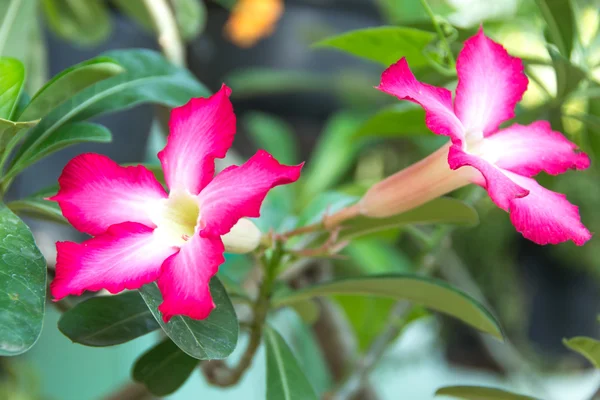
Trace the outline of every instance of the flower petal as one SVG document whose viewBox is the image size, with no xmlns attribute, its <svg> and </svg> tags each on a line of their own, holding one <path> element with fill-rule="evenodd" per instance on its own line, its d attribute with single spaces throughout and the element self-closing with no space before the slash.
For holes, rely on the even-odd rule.
<svg viewBox="0 0 600 400">
<path fill-rule="evenodd" d="M 422 106 L 426 112 L 426 124 L 430 130 L 437 134 L 443 135 L 451 137 L 453 143 L 460 143 L 464 136 L 464 130 L 460 121 L 454 112 L 451 92 L 445 88 L 441 88 L 422 83 L 417 80 L 411 71 L 405 58 L 402 58 L 383 72 L 380 84 L 377 88 L 384 92 L 397 97 L 402 100 L 408 100 L 416 103 Z"/>
<path fill-rule="evenodd" d="M 492 199 L 500 208 L 508 209 L 509 204 L 512 199 L 524 197 L 528 194 L 528 191 L 517 184 L 507 177 L 499 168 L 480 157 L 465 152 L 455 145 L 449 149 L 448 161 L 451 168 L 456 169 L 466 166 L 476 168 L 482 175 L 474 180 L 475 183 L 485 188 Z"/>
<path fill-rule="evenodd" d="M 103 233 L 112 225 L 124 222 L 135 222 L 154 227 L 149 215 L 159 201 L 167 197 L 166 193 L 151 171 L 142 166 L 122 167 L 107 157 L 99 154 L 87 153 L 75 157 L 67 164 L 58 180 L 60 188 L 58 194 L 48 199 L 57 201 L 66 219 L 77 229 L 91 235 L 97 235 Z"/>
<path fill-rule="evenodd" d="M 158 155 L 164 171 L 167 184 L 171 191 L 176 190 L 185 190 L 194 195 L 198 194 L 207 183 L 213 178 L 215 170 L 214 159 L 225 157 L 227 151 L 231 146 L 234 140 L 236 119 L 229 97 L 231 90 L 224 84 L 219 91 L 209 98 L 193 98 L 185 105 L 172 110 L 169 124 L 170 132 L 166 146 Z"/>
<path fill-rule="evenodd" d="M 205 319 L 215 307 L 210 293 L 209 284 L 211 277 L 215 275 L 220 264 L 225 261 L 223 256 L 224 248 L 220 238 L 206 238 L 196 234 L 187 243 L 182 246 L 180 251 L 167 259 L 164 264 L 157 284 L 163 296 L 163 303 L 158 307 L 163 315 L 163 320 L 167 323 L 174 315 L 185 315 L 194 319 Z"/>
<path fill-rule="evenodd" d="M 591 233 L 581 222 L 578 207 L 570 203 L 563 194 L 553 192 L 539 185 L 534 179 L 528 178 L 506 171 L 505 174 L 519 185 L 529 191 L 529 195 L 523 198 L 511 200 L 509 208 L 510 218 L 517 230 L 526 238 L 541 245 L 550 244 L 556 244 L 570 240 L 581 246 L 591 238 Z"/>
<path fill-rule="evenodd" d="M 264 150 L 260 150 L 241 166 L 233 166 L 224 170 L 210 182 L 198 197 L 200 205 L 200 219 L 205 225 L 200 235 L 207 236 L 225 235 L 241 217 L 259 217 L 261 204 L 269 190 L 276 186 L 291 183 L 298 180 L 303 163 L 297 166 L 290 166 L 282 165 Z"/>
<path fill-rule="evenodd" d="M 485 36 L 481 28 L 478 33 L 466 41 L 463 48 L 458 57 L 457 62 L 458 85 L 456 91 L 455 110 L 467 133 L 486 136 L 496 131 L 501 123 L 513 117 L 516 104 L 520 101 L 527 88 L 528 80 L 523 71 L 523 65 L 520 59 L 509 55 L 504 47 Z"/>
<path fill-rule="evenodd" d="M 585 169 L 589 167 L 590 161 L 586 153 L 576 152 L 577 146 L 568 140 L 560 133 L 552 130 L 550 124 L 545 121 L 538 121 L 526 126 L 515 124 L 492 135 L 484 140 L 483 157 L 493 162 L 499 167 L 527 177 L 533 176 L 542 171 L 554 175 L 562 173 L 569 169 Z"/>
<path fill-rule="evenodd" d="M 163 245 L 157 236 L 153 234 L 153 229 L 138 223 L 128 222 L 111 226 L 105 233 L 79 244 L 71 242 L 57 242 L 57 253 L 56 276 L 50 286 L 52 295 L 57 300 L 69 295 L 80 295 L 84 290 L 95 291 L 105 289 L 112 293 L 116 293 L 126 289 L 136 289 L 157 279 L 160 273 L 161 266 L 165 259 L 175 252 L 176 248 Z"/>
</svg>

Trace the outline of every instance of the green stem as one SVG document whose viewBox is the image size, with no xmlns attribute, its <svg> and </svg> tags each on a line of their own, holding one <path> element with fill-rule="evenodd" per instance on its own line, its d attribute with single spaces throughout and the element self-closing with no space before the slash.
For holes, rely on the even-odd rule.
<svg viewBox="0 0 600 400">
<path fill-rule="evenodd" d="M 451 65 L 451 66 L 455 67 L 456 62 L 454 57 L 449 43 L 439 24 L 437 19 L 427 0 L 420 0 L 424 8 L 429 16 L 436 31 L 447 52 L 447 56 Z"/>
<path fill-rule="evenodd" d="M 249 327 L 250 331 L 249 342 L 244 353 L 236 366 L 231 368 L 226 365 L 221 363 L 215 364 L 219 370 L 211 371 L 207 371 L 207 367 L 203 369 L 206 379 L 211 383 L 218 386 L 225 387 L 232 386 L 239 382 L 245 371 L 249 368 L 260 345 L 263 334 L 263 330 L 270 307 L 270 302 L 273 286 L 283 254 L 282 244 L 277 241 L 270 257 L 263 256 L 262 261 L 264 275 L 262 283 L 260 287 L 258 296 L 253 306 L 253 319 Z"/>
</svg>

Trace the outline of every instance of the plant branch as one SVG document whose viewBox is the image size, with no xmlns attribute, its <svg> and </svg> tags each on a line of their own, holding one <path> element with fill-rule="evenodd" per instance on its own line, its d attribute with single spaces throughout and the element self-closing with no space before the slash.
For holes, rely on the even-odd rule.
<svg viewBox="0 0 600 400">
<path fill-rule="evenodd" d="M 429 16 L 441 42 L 444 46 L 447 53 L 448 60 L 450 61 L 451 66 L 455 66 L 456 62 L 452 52 L 451 47 L 441 27 L 438 22 L 437 18 L 430 6 L 427 0 L 420 0 L 427 13 Z"/>
<path fill-rule="evenodd" d="M 158 34 L 157 40 L 165 56 L 169 61 L 178 66 L 185 66 L 186 62 L 185 53 L 185 48 L 182 41 L 174 14 L 167 0 L 143 0 L 146 7 L 151 17 Z"/>
<path fill-rule="evenodd" d="M 275 279 L 283 254 L 282 244 L 276 241 L 274 250 L 270 257 L 263 256 L 262 260 L 262 264 L 264 268 L 264 277 L 256 300 L 253 306 L 253 317 L 250 327 L 250 335 L 249 342 L 244 353 L 236 366 L 232 367 L 227 366 L 224 362 L 219 361 L 202 363 L 202 370 L 208 382 L 217 386 L 226 387 L 234 385 L 240 380 L 244 373 L 250 366 L 255 355 L 260 345 L 267 316 L 270 306 L 270 300 Z"/>
</svg>

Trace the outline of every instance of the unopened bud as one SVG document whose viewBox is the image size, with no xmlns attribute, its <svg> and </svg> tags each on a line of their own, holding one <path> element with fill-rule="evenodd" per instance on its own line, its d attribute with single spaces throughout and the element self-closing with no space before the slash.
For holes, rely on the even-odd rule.
<svg viewBox="0 0 600 400">
<path fill-rule="evenodd" d="M 474 175 L 474 170 L 469 167 L 454 170 L 450 169 L 447 161 L 450 144 L 447 144 L 424 159 L 404 169 L 372 186 L 358 203 L 359 213 L 367 217 L 383 218 L 392 216 L 412 209 L 470 183 Z"/>
<path fill-rule="evenodd" d="M 247 219 L 243 218 L 239 220 L 227 234 L 221 236 L 226 252 L 241 254 L 250 252 L 256 249 L 260 243 L 261 233 L 254 223 Z"/>
</svg>

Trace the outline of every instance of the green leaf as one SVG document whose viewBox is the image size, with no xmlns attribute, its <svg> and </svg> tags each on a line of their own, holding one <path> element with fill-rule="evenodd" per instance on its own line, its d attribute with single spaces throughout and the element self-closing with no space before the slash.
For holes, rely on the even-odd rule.
<svg viewBox="0 0 600 400">
<path fill-rule="evenodd" d="M 112 141 L 112 136 L 109 130 L 105 127 L 98 124 L 83 122 L 67 123 L 51 133 L 40 145 L 36 147 L 28 154 L 20 158 L 10 169 L 6 174 L 9 178 L 14 176 L 27 167 L 47 156 L 62 149 L 75 144 L 92 142 L 101 143 L 108 143 Z"/>
<path fill-rule="evenodd" d="M 488 333 L 501 340 L 503 336 L 499 324 L 489 311 L 474 298 L 442 281 L 409 274 L 386 274 L 336 280 L 278 296 L 274 296 L 273 303 L 275 307 L 288 306 L 296 302 L 322 296 L 338 295 L 387 297 L 393 299 L 410 301 L 430 309 L 450 315 L 483 332 Z"/>
<path fill-rule="evenodd" d="M 111 29 L 110 16 L 106 5 L 103 1 L 95 0 L 82 1 L 64 0 L 41 0 L 49 28 L 57 35 L 76 44 L 84 46 L 90 46 L 103 41 L 110 35 Z"/>
<path fill-rule="evenodd" d="M 232 90 L 232 97 L 238 98 L 255 96 L 260 95 L 293 92 L 319 91 L 324 87 L 331 87 L 330 82 L 326 77 L 312 73 L 300 71 L 286 71 L 271 69 L 252 68 L 232 72 L 223 80 L 228 83 Z"/>
<path fill-rule="evenodd" d="M 146 352 L 135 362 L 132 373 L 133 379 L 145 385 L 151 393 L 157 396 L 165 396 L 175 392 L 178 388 L 184 384 L 198 364 L 198 360 L 189 356 L 184 352 L 171 340 L 168 338 L 163 341 Z"/>
<path fill-rule="evenodd" d="M 124 68 L 126 72 L 98 82 L 78 93 L 46 116 L 36 128 L 32 130 L 14 158 L 13 165 L 22 157 L 28 158 L 53 132 L 69 121 L 80 121 L 110 112 L 123 110 L 142 103 L 150 102 L 172 107 L 178 106 L 185 103 L 192 97 L 205 96 L 209 94 L 206 88 L 195 79 L 187 70 L 173 66 L 158 53 L 150 50 L 113 50 L 102 55 L 112 59 Z"/>
<path fill-rule="evenodd" d="M 433 135 L 425 124 L 425 113 L 423 109 L 409 104 L 397 104 L 384 108 L 371 117 L 363 124 L 362 124 L 353 136 L 358 137 L 381 137 L 385 138 L 402 137 L 417 135 Z"/>
<path fill-rule="evenodd" d="M 58 185 L 54 185 L 27 197 L 7 203 L 7 207 L 18 215 L 25 215 L 57 222 L 69 224 L 68 222 L 64 217 L 60 208 L 56 202 L 46 200 L 44 199 L 55 195 L 58 190 Z"/>
<path fill-rule="evenodd" d="M 54 77 L 36 93 L 20 116 L 18 120 L 26 120 L 43 117 L 54 108 L 58 106 L 85 88 L 100 81 L 114 76 L 124 72 L 124 68 L 108 57 L 99 57 L 82 62 L 66 69 Z"/>
<path fill-rule="evenodd" d="M 580 82 L 586 77 L 586 73 L 580 68 L 572 63 L 558 52 L 555 48 L 549 46 L 548 50 L 553 62 L 554 67 L 556 74 L 556 80 L 557 90 L 556 99 L 563 99 L 572 92 L 576 90 Z"/>
<path fill-rule="evenodd" d="M 563 344 L 570 349 L 580 354 L 589 360 L 595 368 L 600 369 L 600 341 L 587 337 L 576 337 L 569 339 L 563 339 Z"/>
<path fill-rule="evenodd" d="M 41 332 L 45 306 L 46 288 L 46 261 L 36 245 L 32 234 L 26 224 L 14 214 L 4 205 L 0 205 L 0 356 L 14 356 L 25 352 L 35 344 Z"/>
<path fill-rule="evenodd" d="M 420 224 L 452 224 L 466 226 L 474 226 L 478 224 L 479 220 L 478 215 L 475 209 L 469 205 L 457 199 L 441 197 L 416 208 L 401 214 L 387 218 L 370 218 L 362 216 L 357 217 L 344 222 L 340 229 L 339 238 L 346 240 L 379 231 L 400 227 L 405 225 Z"/>
<path fill-rule="evenodd" d="M 349 256 L 358 267 L 363 274 L 368 274 L 406 272 L 413 272 L 411 260 L 395 246 L 384 242 L 378 238 L 362 238 L 352 241 L 344 250 L 344 254 Z"/>
<path fill-rule="evenodd" d="M 265 330 L 266 360 L 266 400 L 303 400 L 318 399 L 313 387 L 300 367 L 293 353 L 283 338 L 277 331 L 266 325 Z"/>
<path fill-rule="evenodd" d="M 282 119 L 275 116 L 260 112 L 251 112 L 244 115 L 243 122 L 251 137 L 258 147 L 266 150 L 282 163 L 290 165 L 298 164 L 299 157 L 297 149 L 298 145 L 296 141 L 292 127 Z"/>
<path fill-rule="evenodd" d="M 447 396 L 465 400 L 536 400 L 535 398 L 512 393 L 500 389 L 471 386 L 451 386 L 438 389 L 435 394 L 437 396 Z"/>
<path fill-rule="evenodd" d="M 342 178 L 354 162 L 354 157 L 359 147 L 352 137 L 358 126 L 362 123 L 363 119 L 354 112 L 340 112 L 331 117 L 327 123 L 316 146 L 312 156 L 303 172 L 302 198 L 304 203 L 308 203 L 316 195 L 328 189 Z"/>
<path fill-rule="evenodd" d="M 194 39 L 204 30 L 207 19 L 207 11 L 203 0 L 174 0 L 171 2 L 178 27 L 178 28 L 182 38 L 186 41 L 190 41 Z"/>
<path fill-rule="evenodd" d="M 7 57 L 0 57 L 0 118 L 5 119 L 12 119 L 13 113 L 18 101 L 25 79 L 25 69 L 23 65 L 19 60 Z"/>
<path fill-rule="evenodd" d="M 154 27 L 151 15 L 149 13 L 144 1 L 118 0 L 110 0 L 123 14 L 132 19 L 148 32 L 154 32 Z"/>
<path fill-rule="evenodd" d="M 575 18 L 570 0 L 535 0 L 538 6 L 547 26 L 546 34 L 548 41 L 556 45 L 560 53 L 567 59 L 569 59 L 573 48 L 575 35 Z"/>
<path fill-rule="evenodd" d="M 405 56 L 413 70 L 430 64 L 424 52 L 427 45 L 434 40 L 436 34 L 411 28 L 387 26 L 383 27 L 369 28 L 352 31 L 336 36 L 324 39 L 313 45 L 315 47 L 333 48 L 388 66 L 396 62 L 401 58 Z"/>
<path fill-rule="evenodd" d="M 117 295 L 96 297 L 85 300 L 63 314 L 58 323 L 59 330 L 66 336 L 74 342 L 89 346 L 101 347 L 121 344 L 156 330 L 160 327 L 137 291 L 130 291 Z"/>
<path fill-rule="evenodd" d="M 315 197 L 304 209 L 299 217 L 297 222 L 298 226 L 303 226 L 319 222 L 325 215 L 334 213 L 358 201 L 359 197 L 349 195 L 339 192 L 334 192 L 332 191 L 323 193 Z"/>
<path fill-rule="evenodd" d="M 15 122 L 3 119 L 0 119 L 0 154 L 2 154 L 2 160 L 0 163 L 0 170 L 5 162 L 11 151 L 18 143 L 22 138 L 28 129 L 38 124 L 40 120 L 23 122 Z M 3 155 L 2 153 L 6 148 L 6 152 Z"/>
<path fill-rule="evenodd" d="M 169 322 L 165 324 L 157 307 L 162 303 L 162 295 L 155 283 L 148 284 L 139 289 L 143 299 L 164 331 L 184 352 L 193 357 L 200 360 L 223 359 L 232 353 L 237 344 L 239 327 L 237 317 L 232 304 L 223 286 L 217 278 L 213 277 L 210 283 L 211 294 L 216 307 L 206 320 L 195 320 L 181 316 L 174 316 Z"/>
<path fill-rule="evenodd" d="M 396 303 L 395 299 L 358 296 L 338 296 L 336 301 L 342 308 L 356 336 L 359 351 L 366 351 L 373 341 L 383 330 L 386 326 L 388 321 L 390 312 Z"/>
</svg>

